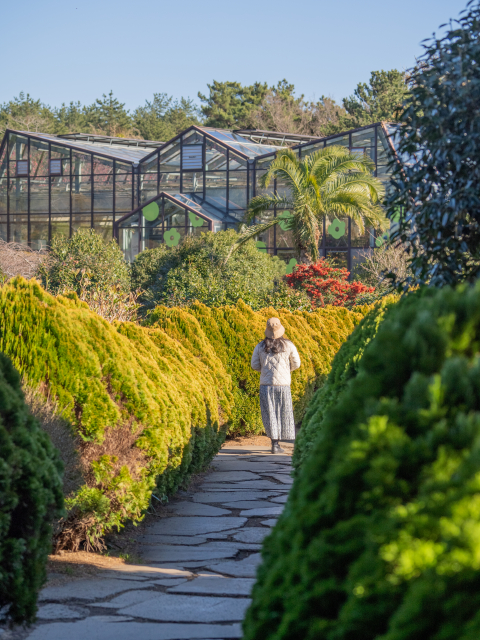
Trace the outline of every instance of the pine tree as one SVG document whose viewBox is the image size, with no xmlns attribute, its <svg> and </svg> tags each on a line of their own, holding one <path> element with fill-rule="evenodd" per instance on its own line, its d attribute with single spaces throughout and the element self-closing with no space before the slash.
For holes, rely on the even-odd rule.
<svg viewBox="0 0 480 640">
<path fill-rule="evenodd" d="M 219 82 L 214 80 L 212 85 L 207 85 L 211 94 L 207 97 L 199 91 L 198 96 L 204 104 L 201 110 L 206 119 L 205 124 L 208 126 L 229 129 L 248 127 L 252 110 L 262 102 L 268 90 L 267 84 L 257 82 L 250 86 L 243 86 L 237 82 Z"/>
<path fill-rule="evenodd" d="M 97 133 L 103 133 L 110 136 L 121 136 L 131 135 L 132 120 L 128 112 L 125 108 L 125 104 L 120 102 L 113 95 L 113 91 L 110 91 L 108 95 L 103 94 L 101 100 L 97 98 L 93 106 L 86 110 L 91 113 L 92 121 Z"/>
</svg>

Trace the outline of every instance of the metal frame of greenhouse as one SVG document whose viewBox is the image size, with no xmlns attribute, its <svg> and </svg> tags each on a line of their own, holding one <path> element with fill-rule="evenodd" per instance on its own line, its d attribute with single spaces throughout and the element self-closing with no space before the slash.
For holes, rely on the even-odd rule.
<svg viewBox="0 0 480 640">
<path fill-rule="evenodd" d="M 388 187 L 391 170 L 388 166 L 395 155 L 395 133 L 397 125 L 380 122 L 349 131 L 320 138 L 285 133 L 254 130 L 231 131 L 197 126 L 190 127 L 167 142 L 137 140 L 78 133 L 58 136 L 6 129 L 0 148 L 0 239 L 28 244 L 36 249 L 47 247 L 55 233 L 70 237 L 78 228 L 94 228 L 106 238 L 116 237 L 127 258 L 131 260 L 139 251 L 164 243 L 173 247 L 183 236 L 239 227 L 251 198 L 260 193 L 285 193 L 286 187 L 276 180 L 268 190 L 260 188 L 260 180 L 278 151 L 288 145 L 301 158 L 330 144 L 340 144 L 355 152 L 368 155 L 375 164 L 375 173 Z M 378 240 L 373 228 L 361 233 L 350 219 L 324 221 L 320 246 L 321 255 L 331 257 L 350 270 L 370 252 Z M 257 248 L 280 257 L 290 264 L 294 261 L 291 233 L 280 223 L 258 237 Z M 281 210 L 272 210 L 272 216 L 286 214 Z"/>
</svg>

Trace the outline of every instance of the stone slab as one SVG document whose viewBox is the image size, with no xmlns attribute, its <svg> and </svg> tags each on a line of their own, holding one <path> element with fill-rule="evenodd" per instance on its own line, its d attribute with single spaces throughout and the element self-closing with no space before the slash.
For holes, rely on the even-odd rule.
<svg viewBox="0 0 480 640">
<path fill-rule="evenodd" d="M 41 620 L 76 619 L 83 618 L 88 614 L 88 610 L 81 611 L 65 605 L 59 604 L 47 604 L 39 607 L 37 614 L 37 618 Z"/>
<path fill-rule="evenodd" d="M 270 534 L 270 530 L 268 528 L 258 527 L 247 527 L 234 535 L 234 539 L 245 543 L 251 542 L 252 543 L 261 543 L 266 536 Z"/>
<path fill-rule="evenodd" d="M 173 562 L 209 560 L 213 558 L 230 558 L 235 556 L 240 549 L 232 543 L 225 543 L 229 546 L 220 546 L 220 542 L 212 542 L 211 545 L 207 544 L 200 547 L 164 545 L 145 547 L 139 547 L 138 551 L 142 557 L 148 562 L 162 563 L 165 562 Z"/>
<path fill-rule="evenodd" d="M 149 529 L 149 534 L 180 535 L 200 535 L 242 527 L 246 522 L 246 518 L 225 516 L 221 518 L 197 517 L 175 517 L 164 518 L 159 521 Z"/>
<path fill-rule="evenodd" d="M 241 481 L 258 480 L 262 479 L 257 475 L 249 471 L 237 471 L 232 469 L 228 471 L 215 471 L 211 473 L 206 477 L 206 481 L 211 482 L 230 482 L 234 481 L 236 482 Z"/>
<path fill-rule="evenodd" d="M 268 474 L 268 477 L 272 477 L 284 484 L 291 486 L 293 484 L 294 480 L 289 474 L 285 473 L 277 473 L 273 474 Z"/>
<path fill-rule="evenodd" d="M 113 579 L 92 578 L 72 581 L 71 583 L 55 586 L 47 587 L 40 592 L 39 601 L 57 600 L 61 601 L 73 599 L 91 601 L 108 597 L 130 589 L 144 589 L 148 588 L 148 582 L 132 581 Z"/>
<path fill-rule="evenodd" d="M 107 602 L 99 602 L 93 603 L 89 606 L 113 609 L 119 609 L 152 599 L 158 595 L 159 591 L 149 591 L 145 590 L 141 591 L 136 590 L 132 590 L 121 594 L 118 596 Z M 151 587 L 152 583 L 150 583 Z"/>
<path fill-rule="evenodd" d="M 193 546 L 203 544 L 207 542 L 207 537 L 187 536 L 170 536 L 158 534 L 148 534 L 139 537 L 137 540 L 139 544 L 155 544 L 178 545 L 184 545 Z M 145 530 L 149 532 L 149 529 Z"/>
<path fill-rule="evenodd" d="M 236 490 L 247 490 L 251 489 L 268 490 L 284 491 L 289 489 L 285 485 L 278 483 L 278 484 L 268 480 L 251 480 L 253 481 L 236 482 L 228 483 L 228 487 L 226 487 L 229 491 Z M 218 485 L 214 484 L 209 481 L 203 484 L 202 487 L 203 491 L 214 491 L 218 489 Z"/>
<path fill-rule="evenodd" d="M 222 596 L 249 596 L 256 580 L 248 578 L 238 578 L 212 577 L 202 576 L 193 580 L 186 582 L 181 585 L 167 589 L 168 593 L 191 594 L 211 595 Z"/>
<path fill-rule="evenodd" d="M 231 512 L 227 510 L 209 505 L 193 503 L 191 502 L 180 502 L 182 503 L 172 504 L 167 507 L 177 515 L 182 516 L 206 516 L 211 517 L 229 515 Z"/>
<path fill-rule="evenodd" d="M 178 578 L 180 579 L 166 579 L 156 580 L 152 582 L 153 584 L 161 586 L 175 586 L 183 583 L 186 582 L 186 579 Z"/>
<path fill-rule="evenodd" d="M 276 525 L 277 521 L 277 519 L 273 519 L 273 518 L 261 522 L 261 524 L 266 526 L 268 527 L 272 527 Z"/>
<path fill-rule="evenodd" d="M 225 622 L 235 622 L 243 620 L 244 614 L 250 603 L 250 599 L 244 598 L 207 597 L 192 595 L 165 594 L 161 593 L 155 598 L 120 610 L 120 614 L 136 617 L 167 622 L 198 622 L 202 623 Z"/>
<path fill-rule="evenodd" d="M 194 502 L 220 504 L 228 501 L 232 502 L 237 501 L 259 499 L 264 499 L 268 497 L 277 495 L 279 492 L 263 491 L 229 491 L 201 492 L 194 494 L 192 498 Z"/>
<path fill-rule="evenodd" d="M 164 569 L 156 567 L 151 567 L 143 565 L 132 565 L 124 564 L 117 567 L 113 567 L 101 573 L 101 577 L 114 577 L 120 579 L 137 579 L 160 578 L 169 577 L 173 578 L 178 577 L 187 577 L 191 576 L 191 573 L 175 569 Z"/>
<path fill-rule="evenodd" d="M 283 504 L 276 506 L 272 506 L 268 508 L 252 509 L 241 511 L 240 515 L 248 518 L 253 517 L 260 517 L 277 516 L 281 514 L 284 508 Z"/>
<path fill-rule="evenodd" d="M 259 501 L 252 500 L 245 500 L 247 501 L 232 502 L 224 503 L 224 506 L 227 506 L 232 509 L 250 509 L 267 508 L 271 508 L 277 506 L 265 500 L 257 500 Z"/>
<path fill-rule="evenodd" d="M 261 562 L 261 558 L 260 554 L 253 554 L 242 560 L 217 563 L 208 565 L 206 568 L 219 573 L 235 577 L 256 578 L 256 568 Z"/>
<path fill-rule="evenodd" d="M 288 499 L 288 495 L 282 495 L 275 497 L 271 498 L 271 500 L 269 501 L 276 503 L 286 503 Z"/>
<path fill-rule="evenodd" d="M 28 636 L 28 640 L 132 640 L 132 638 L 138 638 L 142 640 L 182 640 L 219 639 L 242 638 L 241 625 L 237 623 L 231 624 L 172 624 L 128 622 L 119 617 L 103 616 L 94 616 L 85 620 L 74 623 L 56 623 L 42 625 L 38 627 Z"/>
</svg>

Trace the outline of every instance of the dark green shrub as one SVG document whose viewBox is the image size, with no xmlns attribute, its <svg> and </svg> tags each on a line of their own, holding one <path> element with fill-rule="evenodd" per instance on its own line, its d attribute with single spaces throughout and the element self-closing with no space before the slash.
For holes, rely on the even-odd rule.
<svg viewBox="0 0 480 640">
<path fill-rule="evenodd" d="M 475 640 L 480 634 L 480 282 L 475 287 L 420 291 L 408 295 L 386 313 L 374 339 L 367 345 L 358 366 L 358 372 L 324 416 L 320 434 L 294 483 L 285 511 L 264 546 L 263 560 L 244 627 L 244 640 Z"/>
<path fill-rule="evenodd" d="M 38 272 L 44 287 L 50 292 L 56 294 L 74 290 L 77 294 L 87 291 L 96 291 L 107 292 L 114 288 L 126 294 L 130 289 L 130 281 L 129 268 L 119 247 L 115 240 L 107 242 L 94 229 L 78 229 L 70 239 L 61 236 L 53 237 L 51 245 L 51 250 L 48 258 L 40 267 Z"/>
<path fill-rule="evenodd" d="M 480 200 L 478 196 L 478 185 L 480 181 L 480 129 L 478 125 L 478 107 L 480 96 L 480 3 L 476 0 L 468 3 L 467 9 L 458 22 L 451 24 L 443 37 L 434 37 L 424 45 L 425 51 L 411 75 L 411 93 L 401 119 L 402 123 L 397 139 L 398 151 L 402 163 L 395 166 L 389 204 L 389 217 L 395 219 L 400 216 L 398 229 L 393 234 L 394 241 L 400 239 L 408 247 L 412 271 L 397 279 L 407 288 L 413 284 L 428 283 L 435 286 L 473 280 L 480 275 Z"/>
<path fill-rule="evenodd" d="M 309 307 L 306 296 L 297 296 L 279 283 L 286 270 L 285 262 L 264 252 L 258 250 L 253 240 L 247 243 L 231 256 L 225 266 L 224 262 L 231 246 L 239 235 L 234 230 L 215 233 L 204 233 L 199 236 L 185 238 L 181 244 L 171 249 L 163 246 L 143 252 L 137 256 L 132 265 L 132 282 L 134 287 L 145 291 L 141 299 L 146 308 L 153 308 L 158 305 L 175 306 L 186 306 L 198 301 L 212 307 L 235 304 L 241 299 L 254 310 L 267 306 L 273 301 L 281 301 L 283 307 L 296 308 Z"/>
<path fill-rule="evenodd" d="M 46 577 L 45 569 L 48 555 L 51 549 L 52 521 L 63 513 L 62 465 L 49 437 L 41 430 L 37 420 L 29 413 L 20 385 L 20 376 L 6 356 L 0 353 L 0 608 L 2 617 L 17 623 L 30 623 L 35 619 L 37 594 Z"/>
<path fill-rule="evenodd" d="M 296 442 L 292 462 L 296 473 L 307 457 L 312 446 L 321 428 L 323 418 L 327 409 L 335 403 L 349 381 L 357 375 L 360 360 L 366 346 L 374 337 L 385 312 L 396 300 L 395 296 L 390 295 L 377 302 L 347 339 L 341 346 L 333 360 L 331 369 L 325 384 L 317 390 L 307 408 Z"/>
</svg>

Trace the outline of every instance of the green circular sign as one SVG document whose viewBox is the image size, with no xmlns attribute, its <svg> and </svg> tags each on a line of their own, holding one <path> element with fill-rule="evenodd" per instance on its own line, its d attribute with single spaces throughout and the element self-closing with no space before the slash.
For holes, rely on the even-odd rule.
<svg viewBox="0 0 480 640">
<path fill-rule="evenodd" d="M 164 241 L 167 246 L 172 247 L 176 246 L 178 245 L 181 238 L 181 236 L 177 229 L 173 228 L 174 229 L 167 230 L 164 234 Z"/>
<path fill-rule="evenodd" d="M 188 215 L 190 222 L 193 227 L 199 227 L 203 225 L 204 221 L 201 217 L 190 211 L 189 210 Z"/>
<path fill-rule="evenodd" d="M 153 221 L 157 219 L 159 215 L 160 210 L 158 205 L 156 202 L 152 202 L 146 206 L 142 209 L 142 213 L 145 219 L 149 221 Z"/>
<path fill-rule="evenodd" d="M 338 219 L 334 219 L 332 223 L 329 226 L 327 231 L 333 238 L 338 239 L 345 235 L 346 230 L 346 226 L 345 221 L 339 221 Z"/>
<path fill-rule="evenodd" d="M 293 217 L 293 216 L 290 211 L 285 211 L 278 215 L 279 220 L 280 220 L 279 224 L 280 228 L 284 231 L 286 231 L 290 229 L 290 222 Z"/>
<path fill-rule="evenodd" d="M 294 258 L 293 258 L 287 263 L 286 268 L 286 275 L 288 275 L 292 273 L 295 266 L 298 264 L 296 259 Z"/>
</svg>

